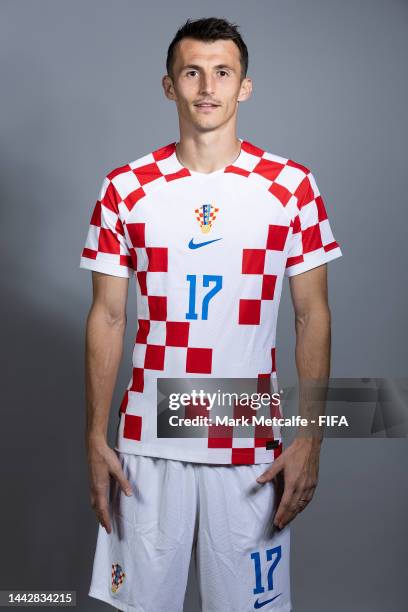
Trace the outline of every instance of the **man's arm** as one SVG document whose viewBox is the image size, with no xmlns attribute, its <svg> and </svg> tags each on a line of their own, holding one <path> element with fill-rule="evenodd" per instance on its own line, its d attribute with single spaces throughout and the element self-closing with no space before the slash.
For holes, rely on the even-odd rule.
<svg viewBox="0 0 408 612">
<path fill-rule="evenodd" d="M 124 475 L 117 454 L 107 444 L 107 433 L 111 403 L 123 349 L 123 342 L 126 325 L 126 308 L 129 279 L 92 271 L 93 300 L 87 319 L 85 349 L 86 418 L 85 440 L 88 460 L 91 504 L 102 526 L 110 533 L 111 527 L 108 506 L 110 476 L 116 479 L 124 492 L 130 496 L 132 488 Z"/>
<path fill-rule="evenodd" d="M 331 319 L 328 301 L 327 278 L 327 263 L 306 272 L 290 277 L 290 290 L 295 313 L 296 343 L 295 357 L 299 380 L 299 415 L 308 418 L 315 417 L 322 408 L 322 402 L 309 399 L 312 394 L 317 395 L 313 385 L 314 380 L 321 386 L 328 379 L 330 370 Z M 256 480 L 260 482 L 272 481 L 280 472 L 284 472 L 284 488 L 283 495 L 274 519 L 274 524 L 281 529 L 305 508 L 312 498 L 317 484 L 321 438 L 315 434 L 317 430 L 313 429 L 313 435 L 296 437 L 290 446 L 273 462 L 271 467 Z"/>
<path fill-rule="evenodd" d="M 328 380 L 330 372 L 331 330 L 331 316 L 328 301 L 327 274 L 327 265 L 322 265 L 307 273 L 297 275 L 290 279 L 291 295 L 295 313 L 296 345 L 295 357 L 299 382 L 299 415 L 309 420 L 313 418 L 317 422 L 320 415 L 324 415 L 324 406 Z M 321 429 L 313 424 L 300 430 L 298 438 L 303 439 L 307 438 L 312 445 L 318 447 L 322 442 Z"/>
</svg>

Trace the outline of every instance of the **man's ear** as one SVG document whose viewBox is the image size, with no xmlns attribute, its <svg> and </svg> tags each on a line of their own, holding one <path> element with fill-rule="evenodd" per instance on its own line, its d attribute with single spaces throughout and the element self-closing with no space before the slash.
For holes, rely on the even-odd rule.
<svg viewBox="0 0 408 612">
<path fill-rule="evenodd" d="M 245 77 L 241 83 L 240 92 L 237 100 L 239 102 L 247 100 L 251 95 L 252 91 L 252 81 L 249 77 Z"/>
<path fill-rule="evenodd" d="M 176 98 L 174 90 L 174 88 L 172 80 L 170 76 L 166 74 L 166 75 L 163 76 L 162 81 L 162 86 L 166 97 L 171 100 L 175 100 Z"/>
</svg>

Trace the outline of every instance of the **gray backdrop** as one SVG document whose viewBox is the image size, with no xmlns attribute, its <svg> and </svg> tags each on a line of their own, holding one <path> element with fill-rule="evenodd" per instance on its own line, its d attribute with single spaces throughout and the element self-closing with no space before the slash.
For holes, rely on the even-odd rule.
<svg viewBox="0 0 408 612">
<path fill-rule="evenodd" d="M 328 208 L 333 230 L 345 256 L 329 264 L 330 300 L 333 319 L 332 377 L 406 377 L 406 227 L 406 117 L 407 3 L 402 0 L 344 1 L 312 0 L 205 2 L 205 10 L 197 1 L 113 1 L 1 0 L 1 167 L 3 298 L 1 302 L 4 333 L 2 424 L 1 589 L 77 589 L 80 611 L 102 610 L 107 605 L 87 597 L 98 524 L 89 505 L 83 438 L 84 416 L 83 358 L 85 320 L 91 299 L 91 273 L 78 268 L 89 219 L 104 174 L 178 137 L 175 107 L 163 97 L 160 84 L 167 47 L 176 29 L 188 17 L 223 16 L 240 24 L 250 51 L 250 75 L 255 80 L 252 100 L 240 106 L 239 135 L 273 152 L 300 161 L 313 171 Z M 407 538 L 406 439 L 340 440 L 327 439 L 322 448 L 319 485 L 311 506 L 292 523 L 292 583 L 294 612 L 398 612 L 406 609 L 406 544 Z M 293 313 L 287 283 L 279 310 L 278 373 L 287 378 L 295 377 Z M 136 324 L 132 283 L 126 348 L 115 396 L 114 416 L 130 371 L 131 348 Z M 192 570 L 184 612 L 198 612 L 194 574 Z"/>
</svg>

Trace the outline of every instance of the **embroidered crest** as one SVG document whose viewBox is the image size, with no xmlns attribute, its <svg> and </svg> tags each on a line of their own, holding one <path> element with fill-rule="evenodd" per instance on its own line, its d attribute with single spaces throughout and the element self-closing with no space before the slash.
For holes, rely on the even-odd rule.
<svg viewBox="0 0 408 612">
<path fill-rule="evenodd" d="M 119 588 L 122 584 L 125 578 L 125 574 L 122 568 L 119 563 L 113 563 L 112 566 L 112 580 L 111 589 L 113 593 L 116 593 Z"/>
<path fill-rule="evenodd" d="M 195 210 L 196 218 L 200 226 L 201 231 L 204 233 L 208 233 L 211 229 L 214 222 L 220 209 L 210 204 L 204 204 Z"/>
</svg>

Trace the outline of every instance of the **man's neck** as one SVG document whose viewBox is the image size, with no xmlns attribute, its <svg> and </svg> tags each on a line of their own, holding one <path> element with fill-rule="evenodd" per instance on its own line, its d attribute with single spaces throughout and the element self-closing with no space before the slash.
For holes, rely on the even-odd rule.
<svg viewBox="0 0 408 612">
<path fill-rule="evenodd" d="M 234 162 L 239 155 L 241 146 L 241 142 L 237 137 L 235 132 L 227 135 L 219 131 L 214 131 L 202 134 L 186 135 L 181 135 L 176 147 L 176 154 L 180 163 L 185 167 L 193 171 L 203 173 L 210 173 L 225 167 Z"/>
</svg>

